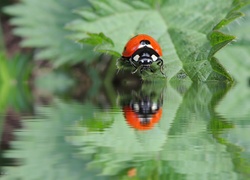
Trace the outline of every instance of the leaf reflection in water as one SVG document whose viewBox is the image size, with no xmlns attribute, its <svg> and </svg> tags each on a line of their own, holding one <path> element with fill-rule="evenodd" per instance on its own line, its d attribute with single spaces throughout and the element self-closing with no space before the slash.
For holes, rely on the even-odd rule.
<svg viewBox="0 0 250 180">
<path fill-rule="evenodd" d="M 121 105 L 105 110 L 98 108 L 90 102 L 81 104 L 74 102 L 65 102 L 56 99 L 51 106 L 36 108 L 37 116 L 26 120 L 24 129 L 16 133 L 18 138 L 13 144 L 13 149 L 6 153 L 6 157 L 20 159 L 21 166 L 5 167 L 6 179 L 12 179 L 16 178 L 27 179 L 99 179 L 122 178 L 126 179 L 132 176 L 141 179 L 145 178 L 192 179 L 198 178 L 205 179 L 223 179 L 227 178 L 236 179 L 250 173 L 242 165 L 235 170 L 242 159 L 249 162 L 245 156 L 239 154 L 242 145 L 225 139 L 225 134 L 232 132 L 236 128 L 229 119 L 214 110 L 220 101 L 220 108 L 228 100 L 223 98 L 229 87 L 221 83 L 215 84 L 194 84 L 190 86 L 181 86 L 174 84 L 169 84 L 160 88 L 145 86 L 135 92 L 139 94 L 155 94 L 155 97 L 162 97 L 162 115 L 160 120 L 150 129 L 142 131 L 132 127 L 126 121 Z M 122 103 L 134 95 L 133 94 L 120 93 L 119 98 Z M 157 89 L 157 92 L 152 93 L 152 89 Z M 235 148 L 231 149 L 232 143 Z"/>
</svg>

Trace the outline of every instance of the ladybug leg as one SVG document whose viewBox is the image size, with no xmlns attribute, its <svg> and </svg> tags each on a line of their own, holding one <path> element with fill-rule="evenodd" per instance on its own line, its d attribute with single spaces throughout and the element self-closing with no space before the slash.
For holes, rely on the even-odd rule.
<svg viewBox="0 0 250 180">
<path fill-rule="evenodd" d="M 130 73 L 132 73 L 132 74 L 136 73 L 140 68 L 140 73 L 142 70 L 141 65 L 137 67 L 135 67 L 136 69 Z"/>
<path fill-rule="evenodd" d="M 159 58 L 155 61 L 158 61 L 157 64 L 158 65 L 160 66 L 160 70 L 162 74 L 166 77 L 167 77 L 163 71 L 163 60 L 160 58 Z"/>
<path fill-rule="evenodd" d="M 137 72 L 139 68 L 140 70 L 141 66 L 140 64 L 140 66 L 136 66 L 132 60 L 133 59 L 129 58 L 129 61 L 131 65 L 135 68 L 135 70 L 131 72 L 133 74 Z"/>
<path fill-rule="evenodd" d="M 140 68 L 140 74 L 142 74 L 142 71 L 145 69 L 142 65 L 142 68 Z"/>
<path fill-rule="evenodd" d="M 138 67 L 133 63 L 133 62 L 131 58 L 129 58 L 129 61 L 132 66 L 136 68 Z"/>
</svg>

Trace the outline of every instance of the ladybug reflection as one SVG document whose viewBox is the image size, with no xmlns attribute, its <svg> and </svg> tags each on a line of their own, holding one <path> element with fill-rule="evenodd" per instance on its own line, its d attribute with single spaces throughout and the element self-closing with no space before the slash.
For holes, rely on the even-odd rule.
<svg viewBox="0 0 250 180">
<path fill-rule="evenodd" d="M 160 119 L 162 115 L 162 106 L 161 108 L 162 103 L 160 102 L 153 102 L 149 97 L 145 97 L 141 99 L 136 101 L 131 101 L 129 105 L 127 105 L 123 106 L 123 110 L 125 118 L 127 122 L 130 126 L 139 130 L 147 130 L 152 129 L 157 122 L 159 122 Z"/>
</svg>

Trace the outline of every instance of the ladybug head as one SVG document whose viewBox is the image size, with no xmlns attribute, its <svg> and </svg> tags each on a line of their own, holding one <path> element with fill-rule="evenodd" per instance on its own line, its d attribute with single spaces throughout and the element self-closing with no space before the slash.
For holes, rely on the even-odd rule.
<svg viewBox="0 0 250 180">
<path fill-rule="evenodd" d="M 140 66 L 141 65 L 145 67 L 150 67 L 151 64 L 158 59 L 159 55 L 152 47 L 150 44 L 151 43 L 147 40 L 142 40 L 140 43 L 138 50 L 134 52 L 134 54 L 132 56 L 132 60 L 138 62 Z"/>
<path fill-rule="evenodd" d="M 138 114 L 138 116 L 139 120 L 142 125 L 146 125 L 150 123 L 152 116 L 159 110 L 160 106 L 158 103 L 143 100 L 138 102 L 133 103 L 130 105 L 133 111 Z"/>
<path fill-rule="evenodd" d="M 137 113 L 142 115 L 142 117 L 147 117 L 145 116 L 150 115 L 156 113 L 157 109 L 158 111 L 160 107 L 159 103 L 154 102 L 150 102 L 152 101 L 145 99 L 147 100 L 141 100 L 136 102 L 132 102 L 130 105 L 133 111 L 135 111 Z"/>
</svg>

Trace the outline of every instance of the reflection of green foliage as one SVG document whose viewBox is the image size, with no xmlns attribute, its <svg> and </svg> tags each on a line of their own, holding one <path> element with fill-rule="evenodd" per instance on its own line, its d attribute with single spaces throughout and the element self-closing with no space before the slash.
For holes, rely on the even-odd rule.
<svg viewBox="0 0 250 180">
<path fill-rule="evenodd" d="M 11 59 L 12 60 L 7 60 L 4 55 L 0 55 L 0 104 L 1 110 L 5 109 L 8 106 L 14 107 L 17 109 L 22 110 L 26 109 L 29 104 L 30 97 L 29 86 L 28 88 L 28 83 L 31 73 L 31 69 L 32 67 L 29 61 L 28 57 L 22 55 L 18 55 Z"/>
<path fill-rule="evenodd" d="M 210 134 L 218 131 L 222 132 L 223 129 L 211 125 L 210 121 L 216 119 L 220 122 L 219 116 L 214 112 L 214 108 L 218 102 L 216 103 L 212 101 L 217 92 L 222 95 L 226 93 L 226 88 L 218 84 L 204 85 L 193 85 L 185 94 L 182 103 L 177 111 L 175 120 L 171 128 L 169 135 L 173 136 L 173 138 L 169 138 L 163 149 L 161 155 L 163 159 L 168 161 L 170 166 L 178 173 L 185 175 L 185 179 L 226 179 L 227 175 L 234 178 L 232 179 L 237 179 L 237 175 L 233 173 L 234 166 L 231 162 L 230 155 L 224 144 L 216 143 Z M 210 128 L 214 128 L 212 132 L 211 129 L 207 129 L 208 124 L 210 124 Z"/>
<path fill-rule="evenodd" d="M 73 102 L 66 104 L 59 101 L 55 101 L 52 107 L 42 107 L 36 108 L 36 113 L 41 114 L 41 116 L 31 120 L 23 120 L 24 126 L 28 128 L 15 133 L 20 141 L 13 141 L 13 147 L 14 149 L 5 154 L 5 157 L 16 158 L 20 159 L 20 161 L 24 160 L 25 162 L 22 166 L 12 167 L 7 167 L 3 170 L 7 173 L 4 179 L 14 180 L 12 179 L 40 180 L 44 179 L 49 180 L 61 179 L 66 180 L 92 179 L 97 172 L 89 170 L 86 166 L 86 164 L 89 160 L 88 156 L 84 160 L 75 156 L 76 150 L 73 146 L 66 142 L 66 137 L 72 133 L 70 130 L 70 126 L 75 123 L 83 117 L 90 119 L 94 116 L 92 110 L 93 106 L 89 104 L 83 105 L 83 106 Z M 107 178 L 95 176 L 95 179 L 105 179 Z"/>
<path fill-rule="evenodd" d="M 189 123 L 192 124 L 197 121 L 198 122 L 196 123 L 202 123 L 202 125 L 206 125 L 203 123 L 208 123 L 201 121 L 199 122 L 198 119 L 203 120 L 207 119 L 207 121 L 209 121 L 218 118 L 213 109 L 217 105 L 219 100 L 223 97 L 227 91 L 228 90 L 225 84 L 209 83 L 211 84 L 201 85 L 195 84 L 185 93 L 183 102 L 182 100 L 182 105 L 179 109 L 180 113 L 179 114 L 177 111 L 176 118 L 181 121 L 175 121 L 174 125 L 178 126 L 176 127 L 178 128 L 172 128 L 171 134 L 182 133 L 182 131 L 188 131 L 187 127 L 183 128 L 181 124 Z M 187 118 L 181 117 L 184 115 L 192 118 L 192 120 Z M 220 94 L 221 98 L 213 98 L 218 96 L 218 94 Z M 192 126 L 193 130 L 195 131 L 196 127 L 197 126 Z M 195 114 L 195 117 L 192 117 L 192 113 L 193 114 Z M 208 120 L 207 117 L 212 117 Z M 185 111 L 185 114 L 181 113 Z"/>
<path fill-rule="evenodd" d="M 79 89 L 87 91 L 86 99 L 93 99 L 98 94 L 102 82 L 101 81 L 98 72 L 95 68 L 91 67 L 90 67 L 83 73 L 86 73 L 90 78 L 91 76 L 91 86 L 87 83 L 89 82 L 81 81 L 81 74 L 78 72 L 74 71 L 74 69 L 58 69 L 53 71 L 46 69 L 43 70 L 43 72 L 39 73 L 34 80 L 34 84 L 36 88 L 42 91 L 47 92 L 54 95 L 60 96 L 60 98 L 70 98 L 76 94 L 73 93 Z M 83 92 L 79 91 L 77 95 L 81 94 L 80 95 L 84 96 Z M 75 73 L 78 75 L 73 75 Z"/>
<path fill-rule="evenodd" d="M 19 84 L 26 83 L 29 79 L 31 71 L 31 66 L 29 62 L 29 58 L 25 56 L 19 55 L 18 55 L 10 60 L 7 60 L 1 53 L 1 59 L 0 64 L 1 62 L 0 70 L 1 74 L 0 75 L 0 81 L 3 83 L 7 83 L 11 84 L 12 83 L 16 84 L 21 83 Z"/>
<path fill-rule="evenodd" d="M 221 120 L 222 119 L 216 118 L 213 119 L 212 118 L 209 124 L 208 129 L 209 130 L 210 130 L 212 135 L 221 143 L 223 143 L 226 141 L 222 138 L 220 138 L 221 133 L 227 129 L 235 127 L 232 124 Z"/>
<path fill-rule="evenodd" d="M 84 127 L 86 128 L 85 131 L 88 132 L 104 131 L 112 125 L 115 120 L 114 118 L 107 113 L 99 112 L 95 112 L 95 116 L 94 116 L 90 118 L 83 117 L 82 119 L 79 119 L 77 126 Z M 92 112 L 89 108 L 90 112 L 88 113 L 92 113 Z"/>
<path fill-rule="evenodd" d="M 107 122 L 100 120 L 100 116 L 99 118 L 92 119 L 81 121 L 79 124 L 79 126 L 86 127 L 88 127 L 88 130 L 91 131 L 102 131 L 110 126 L 113 122 L 114 121 L 107 121 Z"/>
<path fill-rule="evenodd" d="M 239 8 L 247 4 L 247 1 L 212 1 L 208 0 L 204 1 L 188 1 L 188 3 L 181 1 L 142 1 L 138 2 L 122 0 L 104 0 L 100 2 L 96 1 L 91 1 L 92 7 L 83 9 L 77 11 L 82 18 L 70 23 L 68 27 L 76 32 L 73 37 L 77 40 L 85 38 L 84 43 L 94 44 L 97 45 L 96 49 L 102 52 L 110 52 L 119 56 L 123 49 L 124 45 L 131 36 L 140 33 L 144 33 L 152 35 L 157 39 L 162 46 L 165 62 L 165 73 L 170 79 L 184 71 L 187 77 L 193 81 L 203 81 L 216 80 L 223 81 L 227 80 L 232 81 L 231 77 L 218 61 L 212 56 L 219 50 L 234 39 L 235 37 L 218 31 L 225 26 L 238 17 L 242 16 L 242 13 L 238 12 Z M 108 39 L 106 46 L 102 44 Z"/>
<path fill-rule="evenodd" d="M 148 83 L 146 82 L 140 85 L 136 84 L 136 86 L 134 83 L 130 84 L 129 83 L 122 86 L 121 90 L 118 90 L 119 98 L 118 96 L 120 104 L 124 105 L 128 105 L 131 100 L 137 100 L 137 101 L 147 97 L 148 99 L 149 97 L 152 102 L 158 102 L 162 101 L 163 92 L 166 85 L 165 83 L 153 82 L 155 83 Z"/>
<path fill-rule="evenodd" d="M 50 59 L 56 67 L 63 64 L 73 64 L 80 61 L 84 59 L 89 63 L 91 59 L 91 51 L 90 47 L 85 45 L 81 47 L 77 44 L 71 41 L 66 38 L 70 33 L 64 29 L 65 24 L 70 21 L 71 21 L 77 17 L 72 12 L 73 9 L 89 4 L 84 0 L 75 0 L 69 1 L 65 0 L 61 1 L 53 0 L 47 0 L 43 1 L 37 0 L 32 1 L 28 0 L 22 0 L 21 2 L 11 6 L 5 8 L 5 12 L 15 17 L 11 21 L 12 24 L 17 25 L 17 27 L 14 31 L 15 34 L 25 38 L 25 39 L 21 44 L 26 47 L 39 48 L 40 50 L 36 55 L 36 59 Z"/>
<path fill-rule="evenodd" d="M 28 81 L 30 77 L 31 73 L 31 65 L 28 57 L 21 55 L 17 55 L 13 58 L 8 60 L 3 53 L 0 52 L 0 113 L 1 115 L 5 113 L 6 109 L 9 107 L 15 109 L 15 110 L 20 112 L 20 111 L 24 112 L 28 110 L 30 110 L 31 100 L 31 95 L 30 90 L 28 85 Z M 0 116 L 0 139 L 1 137 L 2 126 L 5 119 L 5 116 Z"/>
<path fill-rule="evenodd" d="M 25 159 L 25 165 L 5 168 L 7 174 L 6 179 L 20 178 L 31 179 L 65 179 L 96 178 L 95 174 L 101 171 L 98 178 L 117 179 L 128 179 L 127 172 L 132 168 L 136 168 L 136 175 L 134 179 L 190 179 L 225 179 L 229 176 L 233 179 L 247 176 L 249 172 L 249 161 L 246 154 L 240 154 L 241 146 L 237 142 L 244 142 L 244 139 L 230 144 L 226 134 L 238 129 L 230 124 L 227 117 L 222 119 L 214 110 L 220 98 L 224 97 L 228 87 L 220 84 L 204 84 L 200 85 L 194 84 L 184 92 L 179 90 L 184 88 L 182 83 L 180 88 L 175 84 L 177 91 L 169 85 L 163 91 L 164 96 L 163 103 L 163 115 L 160 121 L 153 129 L 146 131 L 140 131 L 133 129 L 126 123 L 122 112 L 118 107 L 107 112 L 97 109 L 90 104 L 63 103 L 56 100 L 51 107 L 36 107 L 38 116 L 32 120 L 25 121 L 25 129 L 16 133 L 19 141 L 13 143 L 14 149 L 8 152 L 6 157 Z M 35 152 L 32 147 L 39 147 Z M 36 173 L 30 173 L 33 168 Z M 215 141 L 222 137 L 222 141 Z"/>
<path fill-rule="evenodd" d="M 218 138 L 223 139 L 224 143 L 228 148 L 232 155 L 233 161 L 235 165 L 237 172 L 242 173 L 243 179 L 247 179 L 250 174 L 249 168 L 250 170 L 250 144 L 249 135 L 250 135 L 249 131 L 250 123 L 249 119 L 250 115 L 250 102 L 249 104 L 250 95 L 249 86 L 244 82 L 240 82 L 233 88 L 219 104 L 215 110 L 225 119 L 231 123 L 234 124 L 234 128 L 230 130 L 224 132 L 219 134 Z"/>
<path fill-rule="evenodd" d="M 66 91 L 71 87 L 74 85 L 74 80 L 68 76 L 68 74 L 61 72 L 60 72 L 53 71 L 39 76 L 35 79 L 35 87 L 39 89 L 45 90 L 51 93 L 58 94 L 62 93 Z"/>
<path fill-rule="evenodd" d="M 100 76 L 99 75 L 98 69 L 97 71 L 95 68 L 89 67 L 86 71 L 88 72 L 86 73 L 90 76 L 88 77 L 91 77 L 92 83 L 90 89 L 88 91 L 87 97 L 90 98 L 91 98 L 95 97 L 98 93 L 100 89 L 100 87 L 102 84 L 102 80 Z"/>
<path fill-rule="evenodd" d="M 233 166 L 230 162 L 232 160 L 223 154 L 228 153 L 223 145 L 210 142 L 210 133 L 224 130 L 220 127 L 214 126 L 210 126 L 214 131 L 205 131 L 210 120 L 220 117 L 212 110 L 217 103 L 214 102 L 214 96 L 225 94 L 226 90 L 224 86 L 212 84 L 208 86 L 206 85 L 198 86 L 194 85 L 188 90 L 184 96 L 181 104 L 179 95 L 173 92 L 169 86 L 164 92 L 163 116 L 159 124 L 153 129 L 149 131 L 139 132 L 130 128 L 124 121 L 123 116 L 120 111 L 102 115 L 103 119 L 107 117 L 114 119 L 112 126 L 99 133 L 83 131 L 79 130 L 80 134 L 72 139 L 72 142 L 83 146 L 82 151 L 83 154 L 90 154 L 95 152 L 95 156 L 89 167 L 104 166 L 102 175 L 114 175 L 120 172 L 123 174 L 130 168 L 137 167 L 137 176 L 141 179 L 148 177 L 173 177 L 183 179 L 183 177 L 199 177 L 204 172 L 210 173 L 213 177 L 219 175 L 220 179 L 224 178 L 223 174 L 225 170 L 229 172 L 232 171 Z M 214 172 L 213 165 L 216 161 L 220 161 L 218 168 Z M 188 168 L 185 165 L 189 163 L 193 163 L 195 167 Z M 206 162 L 202 157 L 210 157 L 211 162 Z M 199 149 L 193 150 L 194 145 Z M 214 157 L 215 152 L 219 156 Z M 209 149 L 204 150 L 205 146 Z M 156 158 L 158 160 L 151 160 Z M 161 171 L 165 169 L 168 171 Z"/>
</svg>

